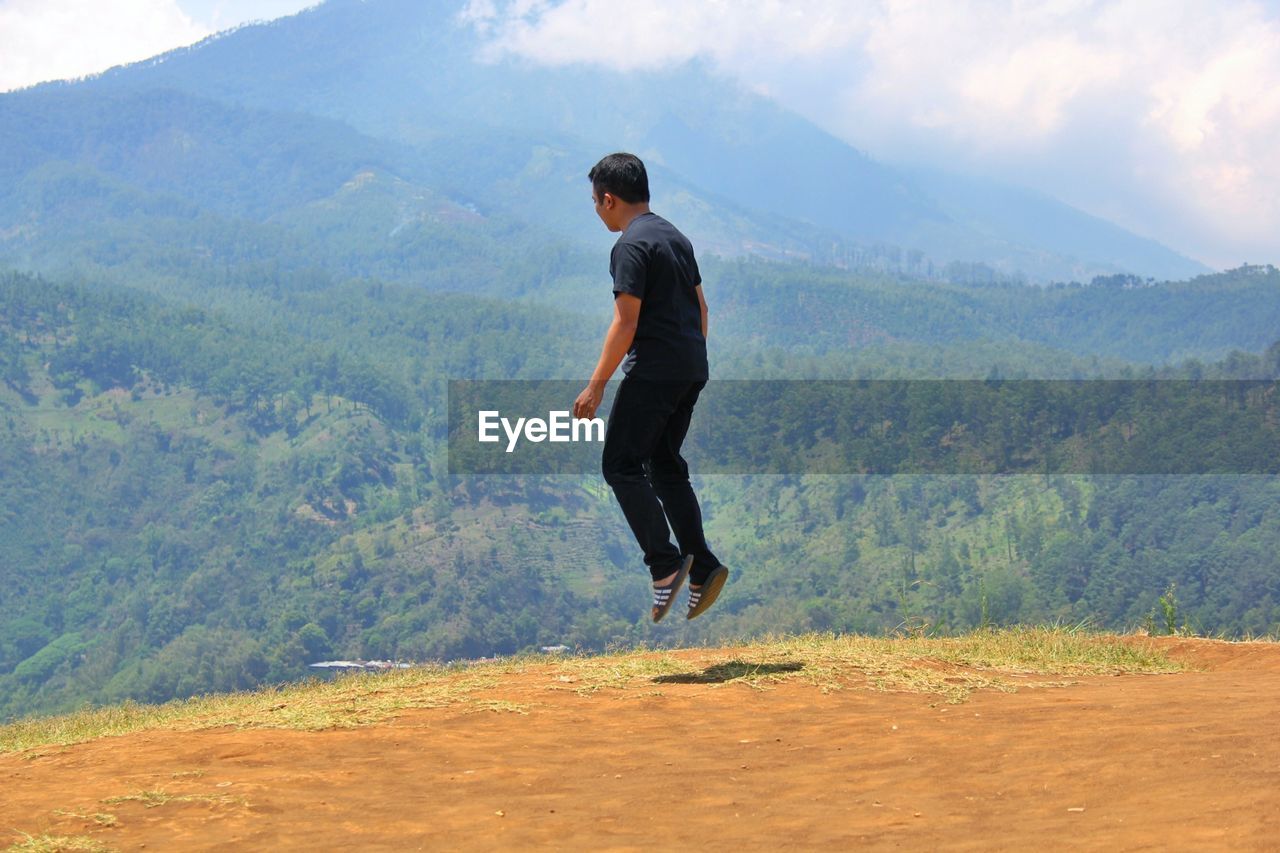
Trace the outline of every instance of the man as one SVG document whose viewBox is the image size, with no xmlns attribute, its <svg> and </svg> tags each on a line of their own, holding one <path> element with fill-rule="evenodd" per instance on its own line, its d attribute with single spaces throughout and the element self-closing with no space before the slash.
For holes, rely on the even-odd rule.
<svg viewBox="0 0 1280 853">
<path fill-rule="evenodd" d="M 607 424 L 601 468 L 639 544 L 654 582 L 653 622 L 665 617 L 686 577 L 690 583 L 688 620 L 708 610 L 730 574 L 706 546 L 699 504 L 689 482 L 687 465 L 679 453 L 698 396 L 708 378 L 706 348 L 707 308 L 691 243 L 672 224 L 650 211 L 648 179 L 644 164 L 632 154 L 618 153 L 604 157 L 589 173 L 596 212 L 609 231 L 622 233 L 611 253 L 610 272 L 613 279 L 614 313 L 593 377 L 574 403 L 574 417 L 592 418 L 601 401 L 606 384 L 625 355 L 624 374 Z M 671 545 L 668 523 L 680 547 Z"/>
</svg>

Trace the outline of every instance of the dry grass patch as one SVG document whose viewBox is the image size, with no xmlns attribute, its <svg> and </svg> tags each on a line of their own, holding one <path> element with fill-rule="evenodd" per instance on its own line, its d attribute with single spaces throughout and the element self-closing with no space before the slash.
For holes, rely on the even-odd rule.
<svg viewBox="0 0 1280 853">
<path fill-rule="evenodd" d="M 603 689 L 622 689 L 641 679 L 650 680 L 687 671 L 689 664 L 671 653 L 640 649 L 601 656 L 572 656 L 559 658 L 550 668 L 551 689 L 568 689 L 580 695 L 587 695 Z"/>
<path fill-rule="evenodd" d="M 429 666 L 378 674 L 352 673 L 327 682 L 313 680 L 246 692 L 201 696 L 154 706 L 131 702 L 54 717 L 28 719 L 0 727 L 0 753 L 19 751 L 41 746 L 64 745 L 145 730 L 165 729 L 183 731 L 223 727 L 310 730 L 359 727 L 385 721 L 406 709 L 443 707 L 473 701 L 475 692 L 498 685 L 498 669 L 492 665 L 467 668 Z"/>
<path fill-rule="evenodd" d="M 61 853 L 73 851 L 85 851 L 85 853 L 110 853 L 114 849 L 88 836 L 55 836 L 47 834 L 36 836 L 23 833 L 24 839 L 6 848 L 6 853 Z"/>
<path fill-rule="evenodd" d="M 113 827 L 119 824 L 118 818 L 114 815 L 109 813 L 102 813 L 86 814 L 59 809 L 55 809 L 52 814 L 59 817 L 69 817 L 87 821 L 91 821 L 99 826 L 106 827 Z"/>
<path fill-rule="evenodd" d="M 1020 687 L 1064 686 L 1069 680 L 1027 680 L 1029 676 L 1073 676 L 1176 672 L 1184 669 L 1153 645 L 1129 643 L 1116 636 L 1056 628 L 1013 628 L 977 631 L 958 637 L 873 637 L 853 635 L 810 635 L 773 639 L 736 650 L 739 656 L 761 664 L 800 663 L 793 673 L 766 672 L 757 679 L 770 682 L 793 674 L 825 690 L 843 689 L 858 680 L 875 689 L 931 693 L 951 703 L 961 702 L 976 689 L 992 689 L 1011 693 Z"/>
<path fill-rule="evenodd" d="M 172 803 L 205 803 L 217 805 L 236 805 L 247 806 L 248 802 L 242 798 L 221 794 L 172 794 L 162 789 L 153 789 L 105 799 L 102 802 L 108 805 L 117 805 L 128 802 L 138 802 L 148 809 Z"/>
<path fill-rule="evenodd" d="M 674 654 L 639 651 L 602 658 L 565 658 L 557 669 L 557 680 L 583 695 L 603 689 L 625 689 L 638 680 L 661 684 L 704 684 L 712 686 L 738 682 L 763 690 L 784 679 L 798 678 L 825 691 L 862 684 L 878 690 L 901 690 L 934 694 L 951 703 L 961 702 L 976 689 L 991 689 L 1011 692 L 1021 687 L 1064 686 L 1069 680 L 1027 680 L 1034 675 L 1078 676 L 1176 672 L 1184 668 L 1151 644 L 1140 644 L 1111 635 L 1056 628 L 1016 628 L 978 631 L 959 637 L 874 637 L 855 635 L 814 634 L 773 638 L 724 650 L 703 650 L 697 668 Z"/>
</svg>

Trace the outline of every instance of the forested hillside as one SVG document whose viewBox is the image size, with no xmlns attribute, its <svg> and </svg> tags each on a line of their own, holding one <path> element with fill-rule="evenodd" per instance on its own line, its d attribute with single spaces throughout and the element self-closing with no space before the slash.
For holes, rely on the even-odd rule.
<svg viewBox="0 0 1280 853">
<path fill-rule="evenodd" d="M 6 716 L 128 697 L 154 699 L 304 676 L 307 663 L 327 657 L 468 658 L 562 643 L 585 649 L 632 641 L 680 642 L 801 628 L 882 631 L 906 625 L 949 631 L 987 622 L 1065 620 L 1128 628 L 1148 618 L 1172 583 L 1189 625 L 1229 633 L 1269 631 L 1278 618 L 1280 518 L 1274 477 L 705 477 L 700 484 L 715 548 L 741 572 L 717 620 L 653 632 L 646 619 L 645 577 L 611 497 L 598 477 L 449 477 L 443 453 L 445 377 L 573 376 L 593 360 L 600 328 L 581 334 L 579 317 L 548 308 L 365 282 L 263 291 L 223 281 L 220 303 L 240 306 L 234 314 L 113 286 L 71 285 L 10 273 L 1 280 L 0 416 L 3 595 L 8 618 L 0 631 L 0 680 Z M 927 376 L 940 366 L 1027 375 L 1056 354 L 1029 346 L 893 344 L 805 355 L 741 342 L 726 343 L 718 361 L 755 375 Z M 1134 375 L 1275 376 L 1280 346 L 1263 353 L 1162 371 L 1127 366 Z M 1058 355 L 1061 367 L 1089 376 L 1090 361 Z"/>
</svg>

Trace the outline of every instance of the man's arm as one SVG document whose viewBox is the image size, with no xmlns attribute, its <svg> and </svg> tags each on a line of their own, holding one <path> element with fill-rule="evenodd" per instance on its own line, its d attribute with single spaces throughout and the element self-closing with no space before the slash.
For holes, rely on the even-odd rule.
<svg viewBox="0 0 1280 853">
<path fill-rule="evenodd" d="M 573 406 L 573 417 L 578 418 L 593 418 L 602 400 L 606 384 L 631 347 L 635 333 L 642 300 L 635 296 L 625 293 L 615 295 L 614 316 L 606 335 L 601 354 L 588 386 L 581 392 Z"/>
<path fill-rule="evenodd" d="M 701 329 L 704 339 L 708 336 L 708 307 L 703 292 L 701 284 L 698 284 L 695 288 L 697 295 L 699 304 L 701 321 Z"/>
</svg>

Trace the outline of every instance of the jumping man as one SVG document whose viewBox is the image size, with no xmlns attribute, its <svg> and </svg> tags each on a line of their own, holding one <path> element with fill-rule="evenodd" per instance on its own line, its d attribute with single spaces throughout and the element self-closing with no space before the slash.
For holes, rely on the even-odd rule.
<svg viewBox="0 0 1280 853">
<path fill-rule="evenodd" d="M 692 246 L 686 237 L 665 219 L 650 211 L 647 173 L 639 157 L 619 152 L 605 157 L 588 172 L 596 212 L 610 232 L 622 232 L 611 253 L 610 273 L 613 280 L 614 312 L 593 377 L 574 403 L 574 417 L 592 418 L 601 402 L 606 384 L 621 362 L 625 373 L 609 416 L 602 455 L 602 472 L 641 548 L 654 583 L 653 622 L 665 617 L 686 577 L 691 584 L 687 619 L 697 617 L 712 605 L 730 574 L 705 543 L 701 514 L 680 449 L 688 429 L 693 408 L 708 378 L 706 346 L 707 310 Z M 674 533 L 680 549 L 671 544 L 670 531 Z"/>
</svg>

